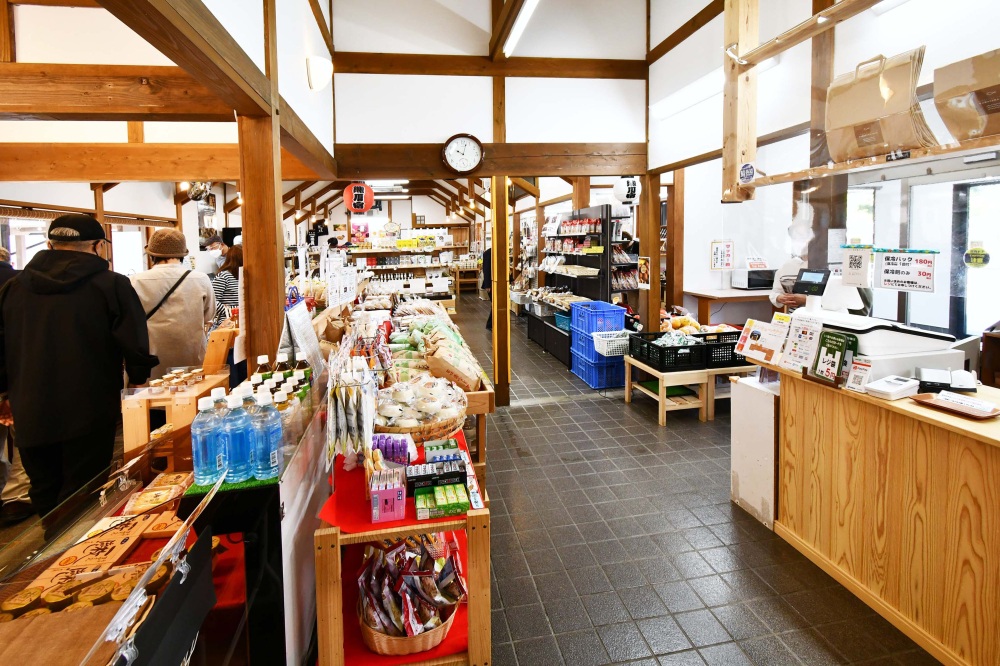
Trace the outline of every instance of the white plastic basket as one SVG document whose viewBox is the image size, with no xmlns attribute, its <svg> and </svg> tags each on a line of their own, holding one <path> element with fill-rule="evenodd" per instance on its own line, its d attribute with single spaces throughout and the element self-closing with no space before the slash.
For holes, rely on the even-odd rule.
<svg viewBox="0 0 1000 666">
<path fill-rule="evenodd" d="M 629 348 L 629 333 L 625 330 L 621 331 L 603 332 L 596 332 L 592 333 L 596 352 L 607 357 L 625 356 Z"/>
<path fill-rule="evenodd" d="M 531 295 L 526 292 L 522 292 L 510 291 L 510 300 L 514 303 L 520 305 L 529 305 L 532 301 Z"/>
</svg>

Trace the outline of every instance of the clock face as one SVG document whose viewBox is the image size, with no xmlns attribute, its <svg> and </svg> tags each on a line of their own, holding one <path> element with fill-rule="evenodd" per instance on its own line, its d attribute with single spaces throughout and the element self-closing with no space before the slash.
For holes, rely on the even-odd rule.
<svg viewBox="0 0 1000 666">
<path fill-rule="evenodd" d="M 443 150 L 443 157 L 446 165 L 453 170 L 460 173 L 468 173 L 479 167 L 483 159 L 483 150 L 481 145 L 474 137 L 467 135 L 457 135 L 446 143 Z"/>
</svg>

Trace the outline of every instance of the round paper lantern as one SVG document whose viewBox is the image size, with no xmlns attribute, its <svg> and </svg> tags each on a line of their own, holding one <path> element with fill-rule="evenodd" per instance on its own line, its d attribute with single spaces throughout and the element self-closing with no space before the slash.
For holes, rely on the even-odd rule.
<svg viewBox="0 0 1000 666">
<path fill-rule="evenodd" d="M 628 205 L 634 205 L 642 191 L 642 187 L 638 178 L 634 177 L 623 177 L 614 185 L 613 194 L 616 199 L 622 203 Z"/>
<path fill-rule="evenodd" d="M 374 193 L 372 188 L 364 183 L 359 182 L 351 184 L 345 189 L 343 197 L 344 203 L 347 210 L 353 213 L 364 213 L 371 209 L 374 203 Z"/>
</svg>

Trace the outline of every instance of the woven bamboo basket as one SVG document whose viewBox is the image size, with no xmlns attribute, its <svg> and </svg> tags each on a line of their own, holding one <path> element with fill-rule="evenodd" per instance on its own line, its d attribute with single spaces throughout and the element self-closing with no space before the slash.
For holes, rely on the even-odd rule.
<svg viewBox="0 0 1000 666">
<path fill-rule="evenodd" d="M 417 445 L 429 441 L 450 438 L 463 429 L 468 403 L 466 394 L 461 393 L 461 399 L 458 405 L 459 413 L 455 418 L 435 421 L 413 428 L 404 428 L 375 425 L 375 432 L 385 434 L 409 434 Z"/>
<path fill-rule="evenodd" d="M 384 656 L 402 656 L 431 650 L 441 644 L 448 634 L 456 615 L 457 605 L 451 607 L 451 612 L 448 618 L 438 627 L 430 631 L 411 637 L 393 637 L 376 631 L 367 625 L 362 619 L 361 608 L 359 603 L 358 618 L 364 643 L 371 651 Z"/>
</svg>

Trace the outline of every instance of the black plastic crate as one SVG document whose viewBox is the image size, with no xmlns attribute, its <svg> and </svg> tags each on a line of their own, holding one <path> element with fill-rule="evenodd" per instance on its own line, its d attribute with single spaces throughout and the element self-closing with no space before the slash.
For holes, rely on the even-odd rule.
<svg viewBox="0 0 1000 666">
<path fill-rule="evenodd" d="M 735 352 L 735 348 L 743 331 L 736 330 L 717 333 L 699 333 L 692 336 L 703 340 L 706 346 L 706 367 L 710 369 L 751 365 L 744 356 Z"/>
<path fill-rule="evenodd" d="M 662 336 L 661 332 L 631 334 L 629 338 L 629 355 L 641 362 L 659 371 L 678 371 L 702 369 L 706 368 L 707 354 L 707 345 L 699 344 L 684 346 L 674 346 L 664 347 L 652 343 Z"/>
</svg>

